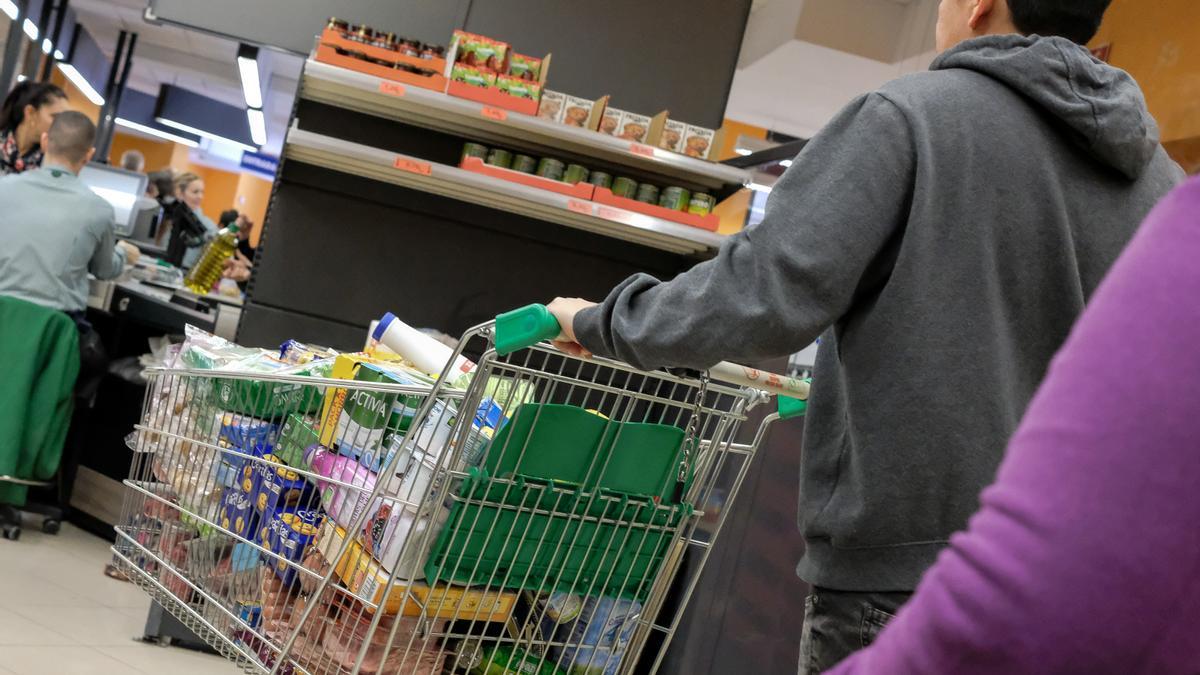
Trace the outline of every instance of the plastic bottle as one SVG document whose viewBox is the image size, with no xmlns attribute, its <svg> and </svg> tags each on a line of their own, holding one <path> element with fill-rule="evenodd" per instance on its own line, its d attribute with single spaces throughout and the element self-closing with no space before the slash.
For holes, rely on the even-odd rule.
<svg viewBox="0 0 1200 675">
<path fill-rule="evenodd" d="M 435 339 L 406 324 L 391 313 L 386 313 L 379 322 L 372 334 L 373 338 L 414 365 L 423 372 L 436 376 L 440 375 L 453 354 L 453 350 Z M 448 379 L 452 382 L 463 375 L 471 373 L 477 365 L 460 355 L 454 362 Z"/>
<path fill-rule="evenodd" d="M 238 242 L 237 235 L 238 229 L 236 224 L 231 224 L 219 231 L 216 237 L 208 243 L 203 254 L 188 274 L 185 280 L 185 288 L 199 295 L 207 294 L 221 277 L 225 262 L 231 258 L 236 250 Z"/>
</svg>

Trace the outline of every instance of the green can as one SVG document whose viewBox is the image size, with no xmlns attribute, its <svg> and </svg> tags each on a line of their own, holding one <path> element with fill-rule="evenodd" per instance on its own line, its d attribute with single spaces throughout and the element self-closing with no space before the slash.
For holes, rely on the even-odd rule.
<svg viewBox="0 0 1200 675">
<path fill-rule="evenodd" d="M 671 186 L 662 191 L 658 204 L 662 207 L 678 211 L 683 211 L 687 209 L 689 205 L 691 196 L 689 191 L 684 188 L 676 186 Z"/>
<path fill-rule="evenodd" d="M 564 178 L 566 183 L 574 184 L 582 182 L 586 182 L 589 176 L 589 170 L 584 166 L 577 164 L 571 164 L 566 167 Z"/>
<path fill-rule="evenodd" d="M 612 184 L 612 191 L 615 196 L 633 199 L 637 193 L 638 185 L 636 181 L 627 177 L 617 177 Z"/>
<path fill-rule="evenodd" d="M 715 207 L 715 198 L 706 193 L 695 193 L 692 196 L 687 209 L 688 213 L 703 216 L 709 215 Z"/>
<path fill-rule="evenodd" d="M 564 176 L 565 166 L 563 162 L 559 160 L 551 158 L 542 158 L 537 167 L 537 175 L 546 178 L 553 180 L 562 181 Z"/>
<path fill-rule="evenodd" d="M 640 202 L 651 204 L 657 204 L 659 197 L 659 188 L 653 184 L 645 183 L 639 184 L 635 199 Z"/>
<path fill-rule="evenodd" d="M 509 151 L 497 148 L 490 150 L 485 163 L 507 169 L 512 167 L 513 156 Z"/>
<path fill-rule="evenodd" d="M 464 160 L 469 157 L 476 157 L 486 162 L 489 151 L 488 147 L 477 143 L 466 143 L 463 148 L 462 159 Z"/>
<path fill-rule="evenodd" d="M 604 172 L 596 171 L 592 171 L 588 177 L 587 182 L 598 187 L 611 188 L 613 183 L 613 180 L 611 175 Z"/>
<path fill-rule="evenodd" d="M 513 158 L 512 169 L 523 173 L 534 174 L 537 169 L 537 160 L 529 155 L 519 154 Z"/>
</svg>

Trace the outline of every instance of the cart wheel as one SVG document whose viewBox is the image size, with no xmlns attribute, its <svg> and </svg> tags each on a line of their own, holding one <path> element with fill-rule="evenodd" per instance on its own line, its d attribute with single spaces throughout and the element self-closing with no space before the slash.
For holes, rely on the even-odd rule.
<svg viewBox="0 0 1200 675">
<path fill-rule="evenodd" d="M 61 524 L 59 520 L 48 518 L 42 522 L 41 529 L 44 534 L 54 535 L 58 534 L 61 528 Z"/>
<path fill-rule="evenodd" d="M 20 526 L 16 525 L 4 525 L 0 531 L 0 536 L 1 534 L 5 540 L 16 541 L 20 538 L 21 530 Z"/>
</svg>

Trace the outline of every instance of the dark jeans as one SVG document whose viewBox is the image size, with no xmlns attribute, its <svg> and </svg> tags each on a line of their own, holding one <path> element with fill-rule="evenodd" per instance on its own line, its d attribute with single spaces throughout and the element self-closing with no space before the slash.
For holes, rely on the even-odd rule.
<svg viewBox="0 0 1200 675">
<path fill-rule="evenodd" d="M 911 597 L 911 593 L 895 592 L 872 593 L 868 592 L 846 592 L 814 587 L 806 600 L 800 650 L 799 675 L 816 675 L 830 669 L 853 653 L 870 645 L 903 604 Z"/>
</svg>

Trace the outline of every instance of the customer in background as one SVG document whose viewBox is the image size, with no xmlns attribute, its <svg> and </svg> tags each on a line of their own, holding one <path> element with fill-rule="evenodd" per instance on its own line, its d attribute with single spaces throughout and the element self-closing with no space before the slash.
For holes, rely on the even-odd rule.
<svg viewBox="0 0 1200 675">
<path fill-rule="evenodd" d="M 148 182 L 146 192 L 146 196 L 157 200 L 165 208 L 176 201 L 174 186 L 174 177 L 171 169 L 168 168 L 157 171 L 148 174 Z"/>
<path fill-rule="evenodd" d="M 55 117 L 60 113 L 68 109 L 67 99 L 63 90 L 53 84 L 25 81 L 14 87 L 6 98 L 0 111 L 0 175 L 19 173 L 41 166 L 43 159 L 42 137 L 49 129 Z"/>
<path fill-rule="evenodd" d="M 795 353 L 821 335 L 802 457 L 800 525 L 807 547 L 797 573 L 814 587 L 805 604 L 800 673 L 821 673 L 873 640 L 977 506 L 979 491 L 993 479 L 1006 445 L 1052 358 L 1102 278 L 1153 205 L 1183 178 L 1181 170 L 1166 156 L 1138 85 L 1126 73 L 1095 60 L 1083 45 L 1095 35 L 1110 0 L 941 0 L 936 34 L 940 53 L 927 72 L 903 77 L 851 103 L 811 140 L 775 186 L 761 224 L 729 238 L 716 257 L 666 283 L 642 274 L 619 285 L 602 304 L 559 299 L 551 307 L 563 327 L 563 349 L 617 357 L 638 366 L 706 368 L 721 360 L 754 361 Z"/>
<path fill-rule="evenodd" d="M 186 209 L 175 209 L 171 219 L 173 228 L 172 239 L 179 236 L 184 249 L 180 266 L 188 270 L 197 262 L 205 244 L 216 235 L 218 228 L 201 210 L 205 189 L 204 181 L 195 173 L 187 172 L 175 177 L 175 191 L 177 199 Z"/>
<path fill-rule="evenodd" d="M 95 125 L 80 112 L 67 111 L 58 114 L 40 141 L 46 153 L 42 168 L 0 180 L 0 248 L 0 295 L 15 297 L 65 312 L 82 324 L 88 295 L 88 272 L 102 280 L 114 278 L 120 274 L 125 264 L 135 263 L 140 254 L 136 247 L 116 240 L 113 208 L 79 180 L 78 174 L 94 154 Z"/>
<path fill-rule="evenodd" d="M 886 673 L 890 675 L 923 674 L 1097 673 L 1191 675 L 1200 668 L 1200 589 L 1194 574 L 1200 567 L 1200 499 L 1196 488 L 1200 481 L 1200 303 L 1200 179 L 1193 179 L 1157 207 L 1100 287 L 1051 368 L 1012 442 L 995 483 L 983 493 L 982 507 L 925 576 L 913 598 L 872 647 L 834 670 L 840 675 Z"/>
<path fill-rule="evenodd" d="M 256 224 L 244 213 L 239 215 L 237 220 L 238 228 L 238 247 L 237 258 L 247 265 L 252 265 L 254 261 L 256 253 L 256 247 L 251 244 L 250 239 Z"/>
<path fill-rule="evenodd" d="M 145 165 L 145 157 L 139 150 L 128 150 L 121 154 L 120 165 L 124 170 L 140 173 L 144 173 Z"/>
</svg>

